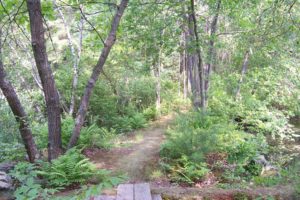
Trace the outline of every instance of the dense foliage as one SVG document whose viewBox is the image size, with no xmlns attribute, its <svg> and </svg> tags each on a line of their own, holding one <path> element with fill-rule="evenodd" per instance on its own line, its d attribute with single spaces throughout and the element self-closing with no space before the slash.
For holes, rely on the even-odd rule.
<svg viewBox="0 0 300 200">
<path fill-rule="evenodd" d="M 163 158 L 162 163 L 163 168 L 170 174 L 170 178 L 174 181 L 185 182 L 190 184 L 194 184 L 204 180 L 208 174 L 213 173 L 221 184 L 240 184 L 242 180 L 254 181 L 257 185 L 275 185 L 299 176 L 293 176 L 291 171 L 287 167 L 297 159 L 298 154 L 289 153 L 285 149 L 285 144 L 297 143 L 297 138 L 293 138 L 293 131 L 289 123 L 289 119 L 298 115 L 299 109 L 299 88 L 293 90 L 293 95 L 288 95 L 298 82 L 295 78 L 284 76 L 279 71 L 275 72 L 271 68 L 267 67 L 249 73 L 242 89 L 242 99 L 238 100 L 232 95 L 235 88 L 231 81 L 236 77 L 232 73 L 223 80 L 217 75 L 213 75 L 214 84 L 209 107 L 206 112 L 193 111 L 186 113 L 180 113 L 175 122 L 167 132 L 167 140 L 162 147 L 161 154 Z M 272 164 L 272 170 L 276 171 L 267 176 L 263 174 L 266 167 L 266 163 L 260 163 L 260 159 L 262 155 L 267 157 Z M 283 67 L 284 69 L 297 70 L 299 69 L 293 66 Z M 281 84 L 276 84 L 276 82 L 281 82 Z"/>
<path fill-rule="evenodd" d="M 82 155 L 80 151 L 76 149 L 71 149 L 66 154 L 59 157 L 51 163 L 41 161 L 36 165 L 25 162 L 19 162 L 9 174 L 14 178 L 14 185 L 16 189 L 13 196 L 17 199 L 38 199 L 36 198 L 47 199 L 54 198 L 52 195 L 60 190 L 72 185 L 77 187 L 81 184 L 89 182 L 100 183 L 99 185 L 96 185 L 89 188 L 87 187 L 81 189 L 77 197 L 87 198 L 99 194 L 102 189 L 109 188 L 122 182 L 127 178 L 124 176 L 111 176 L 110 171 L 102 169 L 102 170 L 97 169 L 93 163 L 89 161 L 89 159 Z"/>
<path fill-rule="evenodd" d="M 17 199 L 53 198 L 52 194 L 61 189 L 95 182 L 100 184 L 90 187 L 83 187 L 77 198 L 87 199 L 91 193 L 96 193 L 107 187 L 118 184 L 125 177 L 113 177 L 104 169 L 98 169 L 77 149 L 108 150 L 115 147 L 118 138 L 143 128 L 164 115 L 175 111 L 178 115 L 166 132 L 166 139 L 160 149 L 160 160 L 161 168 L 156 170 L 173 183 L 193 186 L 205 183 L 208 178 L 223 188 L 248 185 L 272 186 L 278 184 L 293 184 L 299 193 L 299 163 L 295 162 L 299 156 L 299 130 L 291 122 L 299 123 L 300 113 L 300 40 L 300 6 L 297 0 L 123 0 L 98 0 L 94 1 L 80 0 L 23 0 L 0 0 L 0 163 L 12 161 L 18 163 L 10 173 L 14 180 L 14 194 Z"/>
</svg>

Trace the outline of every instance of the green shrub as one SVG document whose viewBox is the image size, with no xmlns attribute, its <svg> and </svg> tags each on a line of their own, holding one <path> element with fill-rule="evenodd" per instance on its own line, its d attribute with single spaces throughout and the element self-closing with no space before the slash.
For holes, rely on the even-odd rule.
<svg viewBox="0 0 300 200">
<path fill-rule="evenodd" d="M 0 139 L 1 143 L 11 144 L 13 143 L 17 143 L 21 141 L 20 134 L 18 128 L 18 123 L 17 123 L 13 114 L 10 108 L 5 100 L 0 98 L 0 111 L 1 115 L 0 120 Z"/>
<path fill-rule="evenodd" d="M 130 122 L 132 129 L 137 129 L 146 127 L 146 124 L 147 122 L 143 114 L 141 113 L 137 113 L 130 118 Z"/>
<path fill-rule="evenodd" d="M 67 116 L 62 119 L 61 130 L 62 143 L 63 147 L 67 147 L 68 143 L 74 128 L 75 122 L 73 118 L 72 117 L 72 116 L 67 115 L 69 116 Z"/>
<path fill-rule="evenodd" d="M 132 130 L 146 127 L 147 121 L 143 114 L 141 113 L 135 112 L 130 114 L 132 115 L 130 116 L 126 116 L 128 115 L 123 116 L 119 116 L 114 118 L 114 123 L 113 127 L 116 131 L 118 133 L 124 133 L 132 131 Z"/>
<path fill-rule="evenodd" d="M 117 132 L 118 133 L 122 133 L 129 132 L 133 130 L 131 126 L 131 121 L 129 117 L 127 116 L 121 117 L 123 116 L 119 116 L 114 118 L 114 123 L 113 127 Z"/>
<path fill-rule="evenodd" d="M 157 112 L 155 107 L 154 106 L 150 106 L 152 107 L 149 107 L 143 110 L 143 114 L 147 121 L 154 120 L 157 118 Z"/>
<path fill-rule="evenodd" d="M 283 181 L 281 182 L 287 183 L 291 183 L 295 190 L 296 195 L 299 199 L 300 195 L 300 161 L 297 159 L 300 157 L 296 157 L 294 161 L 290 163 L 289 167 L 286 169 L 281 171 L 280 173 L 282 177 Z"/>
<path fill-rule="evenodd" d="M 199 161 L 201 162 L 204 161 L 205 155 L 210 152 L 226 151 L 227 147 L 235 147 L 242 143 L 244 143 L 247 136 L 245 133 L 237 130 L 235 125 L 231 123 L 225 118 L 217 116 L 206 114 L 206 115 L 199 112 L 193 112 L 179 116 L 175 123 L 176 125 L 171 129 L 167 130 L 167 141 L 163 145 L 161 150 L 161 154 L 163 157 L 167 157 L 171 159 L 176 159 L 181 158 L 182 154 L 187 156 L 196 162 Z"/>
<path fill-rule="evenodd" d="M 207 168 L 206 163 L 202 162 L 198 163 L 191 161 L 185 156 L 181 156 L 183 157 L 177 160 L 175 165 L 163 164 L 163 166 L 167 171 L 171 180 L 177 182 L 182 182 L 190 184 L 192 184 L 202 179 L 210 170 Z"/>
<path fill-rule="evenodd" d="M 258 156 L 262 154 L 264 154 L 268 152 L 268 145 L 265 138 L 261 133 L 256 136 L 250 134 L 246 134 L 244 137 L 244 141 L 232 146 L 228 146 L 225 148 L 228 153 L 228 161 L 231 163 L 238 163 L 244 166 L 247 165 L 247 164 Z"/>
<path fill-rule="evenodd" d="M 46 199 L 50 199 L 50 195 L 51 195 L 57 191 L 58 190 L 52 189 L 48 189 L 42 188 L 41 184 L 39 183 L 38 176 L 37 177 L 38 173 L 36 166 L 30 163 L 26 162 L 19 162 L 9 174 L 12 176 L 15 181 L 15 185 L 16 189 L 14 192 L 14 197 L 18 200 L 23 200 Z"/>
<path fill-rule="evenodd" d="M 282 180 L 281 177 L 277 176 L 261 177 L 263 176 L 257 176 L 253 177 L 253 180 L 256 185 L 267 187 L 278 185 L 281 181 Z"/>
<path fill-rule="evenodd" d="M 115 138 L 116 134 L 115 130 L 113 129 L 110 130 L 110 131 L 106 128 L 102 128 L 98 127 L 95 123 L 90 126 L 81 128 L 81 132 L 79 142 L 79 146 L 82 147 L 94 147 L 103 148 L 107 149 L 111 147 L 112 143 L 112 140 Z"/>
<path fill-rule="evenodd" d="M 211 153 L 222 153 L 226 156 L 224 165 L 228 160 L 229 164 L 236 166 L 231 173 L 234 176 L 240 176 L 242 175 L 246 177 L 256 175 L 261 171 L 257 166 L 252 164 L 254 159 L 259 155 L 267 152 L 268 146 L 262 133 L 256 136 L 240 131 L 236 125 L 224 115 L 219 115 L 213 112 L 208 112 L 204 114 L 200 112 L 192 112 L 186 114 L 180 115 L 174 124 L 172 128 L 167 131 L 167 140 L 162 146 L 160 153 L 167 165 L 171 166 L 171 168 L 178 171 L 179 167 L 186 166 L 182 169 L 189 169 L 189 166 L 197 165 L 195 163 L 203 163 L 207 160 L 207 155 Z M 191 173 L 189 178 L 193 180 L 193 174 Z M 178 181 L 184 181 L 184 179 L 177 178 Z"/>
<path fill-rule="evenodd" d="M 85 156 L 81 154 L 79 150 L 73 148 L 68 151 L 63 155 L 52 161 L 52 163 L 44 163 L 41 170 L 37 173 L 47 179 L 49 185 L 55 187 L 64 187 L 73 184 L 81 184 L 87 182 L 91 178 L 99 175 L 103 175 L 103 171 L 97 171 L 95 165 L 92 164 Z"/>
<path fill-rule="evenodd" d="M 32 130 L 34 135 L 36 139 L 37 146 L 41 149 L 47 148 L 48 140 L 48 126 L 47 122 L 42 123 L 34 122 L 33 121 Z M 62 144 L 64 148 L 68 146 L 67 145 L 71 136 L 74 126 L 75 123 L 73 118 L 70 116 L 66 116 L 66 117 L 62 119 L 61 130 L 61 132 Z"/>
<path fill-rule="evenodd" d="M 17 143 L 0 143 L 1 146 L 0 151 L 0 162 L 6 161 L 17 160 L 24 160 L 26 155 L 25 152 L 26 152 L 23 144 Z"/>
<path fill-rule="evenodd" d="M 14 197 L 18 200 L 51 199 L 87 199 L 93 196 L 99 195 L 101 190 L 115 186 L 123 182 L 127 177 L 123 175 L 114 176 L 110 176 L 110 171 L 104 170 L 96 170 L 92 163 L 90 163 L 78 150 L 72 149 L 64 155 L 53 161 L 52 164 L 39 161 L 37 165 L 26 162 L 19 162 L 9 174 L 13 177 L 16 190 L 14 192 Z M 93 180 L 101 183 L 93 186 L 84 186 L 76 192 L 76 195 L 69 198 L 65 197 L 61 198 L 52 196 L 57 191 L 71 184 L 81 183 L 85 183 L 89 178 L 93 178 Z M 40 179 L 41 176 L 47 180 L 47 181 Z M 46 185 L 42 185 L 42 183 L 46 183 Z"/>
<path fill-rule="evenodd" d="M 260 103 L 253 106 L 243 108 L 243 111 L 238 113 L 237 116 L 240 120 L 239 124 L 245 131 L 253 133 L 262 133 L 266 135 L 279 136 L 282 138 L 286 137 L 285 136 L 285 130 L 288 123 L 288 119 L 286 115 L 284 115 L 281 111 L 274 109 L 270 109 Z"/>
</svg>

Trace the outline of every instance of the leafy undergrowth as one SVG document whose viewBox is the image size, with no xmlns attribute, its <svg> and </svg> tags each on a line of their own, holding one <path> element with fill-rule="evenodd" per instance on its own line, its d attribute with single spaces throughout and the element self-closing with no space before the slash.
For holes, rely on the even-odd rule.
<svg viewBox="0 0 300 200">
<path fill-rule="evenodd" d="M 69 199 L 67 196 L 62 198 L 53 196 L 57 192 L 72 188 L 77 188 L 77 194 L 69 198 L 72 199 L 86 199 L 92 196 L 100 194 L 103 189 L 112 187 L 124 181 L 126 177 L 122 175 L 118 176 L 111 176 L 109 170 L 100 169 L 96 169 L 95 165 L 82 155 L 80 150 L 74 148 L 71 149 L 63 155 L 52 161 L 51 163 L 40 161 L 36 165 L 25 162 L 19 162 L 10 173 L 14 180 L 14 187 L 16 188 L 14 192 L 14 197 L 19 200 L 36 199 Z M 87 186 L 87 184 L 91 184 L 92 182 L 94 185 Z M 81 185 L 86 185 L 82 187 Z"/>
<path fill-rule="evenodd" d="M 200 188 L 214 185 L 217 187 L 225 189 L 234 189 L 236 188 L 245 189 L 258 186 L 267 187 L 279 185 L 293 185 L 296 193 L 300 193 L 300 169 L 299 162 L 296 162 L 299 157 L 299 153 L 289 152 L 285 152 L 280 149 L 282 145 L 289 144 L 299 145 L 294 137 L 289 124 L 289 118 L 294 115 L 289 112 L 272 107 L 270 102 L 262 101 L 256 97 L 249 95 L 244 100 L 237 101 L 222 93 L 214 96 L 210 103 L 209 107 L 205 112 L 195 111 L 179 115 L 176 120 L 166 133 L 167 139 L 163 145 L 160 152 L 161 156 L 161 165 L 162 169 L 171 181 L 182 186 L 192 186 Z"/>
</svg>

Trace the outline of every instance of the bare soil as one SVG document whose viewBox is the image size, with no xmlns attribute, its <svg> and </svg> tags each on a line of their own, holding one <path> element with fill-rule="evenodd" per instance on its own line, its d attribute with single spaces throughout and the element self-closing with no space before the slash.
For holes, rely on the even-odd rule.
<svg viewBox="0 0 300 200">
<path fill-rule="evenodd" d="M 113 148 L 110 150 L 93 149 L 89 149 L 85 151 L 86 156 L 90 158 L 94 162 L 98 168 L 103 168 L 111 170 L 115 173 L 124 172 L 129 178 L 129 182 L 134 182 L 149 181 L 149 175 L 151 174 L 152 170 L 156 168 L 158 163 L 160 147 L 164 139 L 164 134 L 169 124 L 173 117 L 173 115 L 169 115 L 163 117 L 149 125 L 149 127 L 141 130 L 136 131 L 120 139 L 119 143 L 122 147 Z"/>
</svg>

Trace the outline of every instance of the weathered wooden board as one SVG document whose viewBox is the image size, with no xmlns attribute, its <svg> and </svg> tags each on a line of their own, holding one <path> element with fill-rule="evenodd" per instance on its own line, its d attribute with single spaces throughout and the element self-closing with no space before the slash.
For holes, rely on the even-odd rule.
<svg viewBox="0 0 300 200">
<path fill-rule="evenodd" d="M 152 194 L 152 200 L 162 200 L 162 199 L 161 195 L 157 194 Z"/>
<path fill-rule="evenodd" d="M 161 196 L 157 194 L 155 194 L 151 195 L 150 186 L 148 183 L 141 183 L 137 184 L 122 184 L 118 186 L 117 191 L 117 197 L 103 195 L 89 199 L 92 200 L 162 200 Z"/>
<path fill-rule="evenodd" d="M 90 200 L 116 200 L 116 197 L 114 196 L 103 195 L 99 196 L 90 198 Z"/>
<path fill-rule="evenodd" d="M 135 184 L 134 187 L 134 200 L 152 200 L 150 189 L 150 187 L 148 183 L 142 183 L 138 184 Z"/>
<path fill-rule="evenodd" d="M 117 196 L 116 200 L 134 200 L 134 186 L 131 184 L 122 184 L 118 186 L 117 191 Z"/>
</svg>

